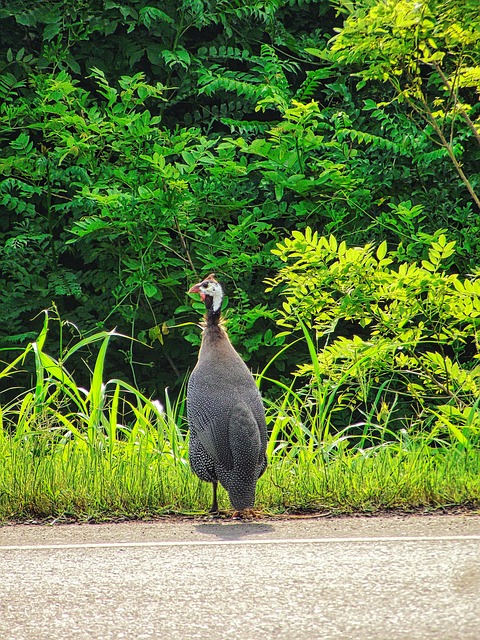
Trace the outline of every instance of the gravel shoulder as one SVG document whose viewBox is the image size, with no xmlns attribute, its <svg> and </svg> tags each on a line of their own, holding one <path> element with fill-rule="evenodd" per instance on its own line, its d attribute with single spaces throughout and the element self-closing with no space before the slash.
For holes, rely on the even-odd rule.
<svg viewBox="0 0 480 640">
<path fill-rule="evenodd" d="M 454 515 L 405 515 L 330 517 L 316 516 L 288 518 L 264 518 L 246 522 L 227 519 L 217 519 L 209 517 L 187 518 L 172 517 L 146 521 L 134 521 L 98 524 L 8 524 L 0 527 L 0 546 L 19 545 L 30 545 L 138 542 L 142 543 L 167 541 L 178 542 L 182 541 L 249 540 L 315 538 L 412 537 L 435 537 L 439 536 L 480 535 L 480 513 L 473 512 Z"/>
</svg>

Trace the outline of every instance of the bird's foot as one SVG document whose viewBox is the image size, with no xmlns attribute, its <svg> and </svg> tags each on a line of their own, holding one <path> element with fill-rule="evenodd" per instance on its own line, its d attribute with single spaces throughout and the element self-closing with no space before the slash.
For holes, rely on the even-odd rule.
<svg viewBox="0 0 480 640">
<path fill-rule="evenodd" d="M 218 519 L 223 518 L 229 515 L 230 512 L 225 510 L 218 509 L 214 510 L 215 509 L 210 509 L 208 513 L 208 516 L 213 519 Z"/>
<path fill-rule="evenodd" d="M 232 519 L 244 520 L 248 520 L 260 517 L 261 513 L 257 510 L 250 508 L 249 509 L 239 510 L 234 511 L 232 515 Z"/>
</svg>

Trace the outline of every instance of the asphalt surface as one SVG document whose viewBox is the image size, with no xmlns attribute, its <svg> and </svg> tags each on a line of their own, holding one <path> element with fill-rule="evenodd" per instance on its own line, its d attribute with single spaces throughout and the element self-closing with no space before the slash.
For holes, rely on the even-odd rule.
<svg viewBox="0 0 480 640">
<path fill-rule="evenodd" d="M 480 636 L 480 515 L 475 515 L 435 516 L 328 518 L 242 522 L 232 521 L 172 520 L 105 525 L 5 526 L 0 528 L 0 640 L 168 639 L 205 640 L 307 639 L 376 640 L 478 640 Z"/>
</svg>

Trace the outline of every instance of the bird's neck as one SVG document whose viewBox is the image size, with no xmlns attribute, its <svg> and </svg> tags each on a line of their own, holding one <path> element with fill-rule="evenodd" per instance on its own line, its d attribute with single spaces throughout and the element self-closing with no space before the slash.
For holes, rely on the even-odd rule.
<svg viewBox="0 0 480 640">
<path fill-rule="evenodd" d="M 202 344 L 209 344 L 213 347 L 213 344 L 229 340 L 226 332 L 222 325 L 223 325 L 221 317 L 220 310 L 215 312 L 211 309 L 209 309 L 204 317 Z"/>
<path fill-rule="evenodd" d="M 211 307 L 205 315 L 204 319 L 206 328 L 219 327 L 221 318 L 221 313 L 220 309 L 215 310 Z"/>
</svg>

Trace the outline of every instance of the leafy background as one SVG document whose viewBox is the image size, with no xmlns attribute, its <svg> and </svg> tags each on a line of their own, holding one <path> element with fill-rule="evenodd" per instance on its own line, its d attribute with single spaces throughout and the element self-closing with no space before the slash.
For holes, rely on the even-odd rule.
<svg viewBox="0 0 480 640">
<path fill-rule="evenodd" d="M 37 337 L 43 321 L 42 310 L 53 306 L 64 325 L 50 323 L 50 339 L 58 339 L 59 359 L 71 340 L 115 327 L 136 341 L 116 339 L 108 364 L 111 376 L 129 380 L 148 395 L 157 396 L 165 386 L 178 390 L 194 362 L 200 335 L 194 323 L 202 309 L 186 296 L 187 287 L 214 270 L 229 294 L 228 327 L 232 340 L 255 371 L 269 361 L 279 380 L 308 359 L 308 344 L 282 351 L 282 345 L 303 330 L 298 324 L 279 334 L 276 325 L 283 298 L 293 280 L 279 276 L 267 292 L 264 280 L 273 279 L 285 263 L 275 247 L 291 234 L 309 229 L 352 246 L 387 243 L 389 259 L 401 265 L 428 262 L 432 248 L 441 252 L 443 271 L 476 278 L 480 254 L 478 193 L 480 159 L 478 140 L 480 61 L 476 1 L 384 2 L 334 3 L 326 0 L 204 1 L 41 1 L 34 3 L 8 0 L 0 11 L 0 235 L 0 341 L 8 352 Z M 335 325 L 327 340 L 364 336 L 357 307 L 352 313 L 330 313 Z M 448 355 L 467 365 L 476 352 L 478 324 L 473 324 Z M 307 274 L 316 287 L 330 287 L 323 271 L 304 265 L 294 278 Z M 325 328 L 316 326 L 308 310 L 302 317 L 316 332 L 320 349 Z M 410 292 L 421 300 L 431 285 L 423 279 L 423 286 Z M 91 356 L 87 348 L 75 354 L 88 362 Z M 357 287 L 370 286 L 366 277 L 355 280 Z M 402 388 L 398 380 L 388 387 Z"/>
</svg>

